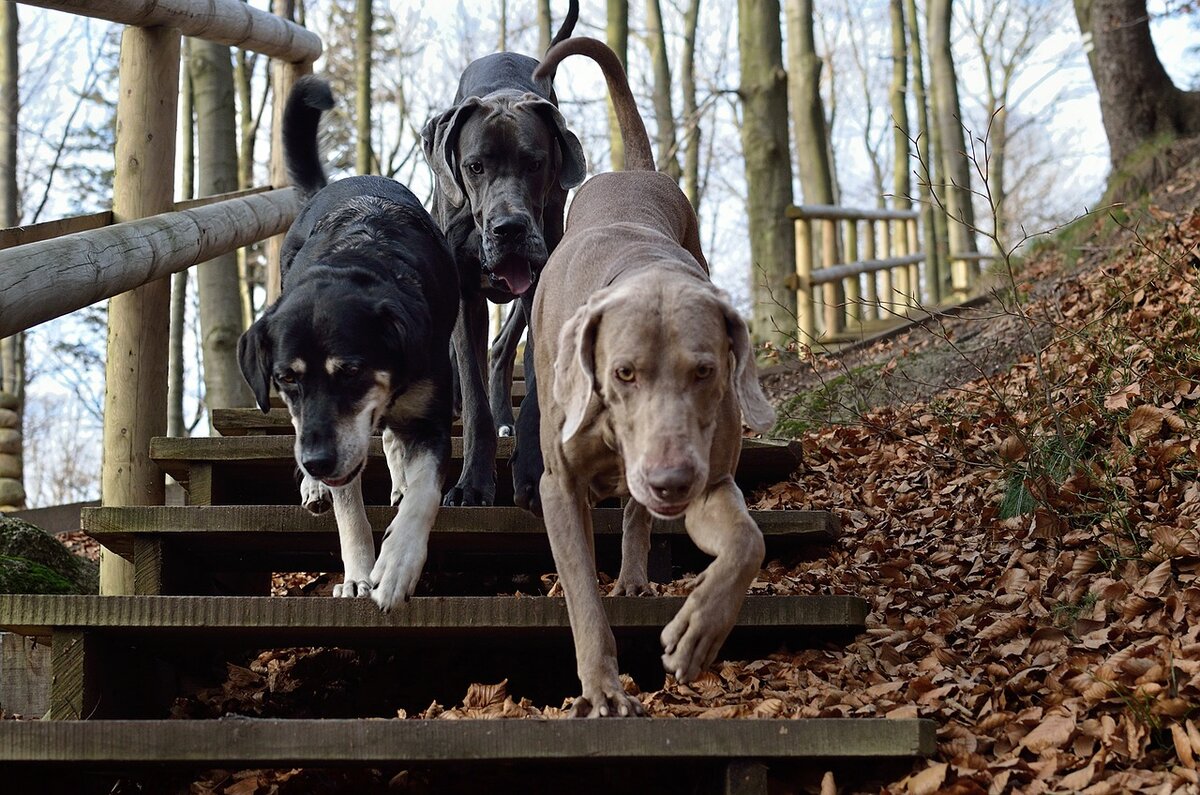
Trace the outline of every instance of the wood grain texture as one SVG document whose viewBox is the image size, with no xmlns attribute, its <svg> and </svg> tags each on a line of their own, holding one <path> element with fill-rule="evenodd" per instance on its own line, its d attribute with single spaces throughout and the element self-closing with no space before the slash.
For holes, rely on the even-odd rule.
<svg viewBox="0 0 1200 795">
<path fill-rule="evenodd" d="M 828 759 L 903 758 L 928 755 L 934 751 L 934 722 L 927 720 L 903 720 L 833 718 L 786 720 L 615 719 L 611 720 L 293 720 L 0 722 L 0 761 L 81 765 L 99 762 L 208 763 L 242 763 L 266 766 L 350 762 L 443 762 L 462 761 L 611 760 L 614 764 L 630 759 Z"/>
<path fill-rule="evenodd" d="M 286 230 L 299 208 L 291 188 L 249 195 L 178 212 L 165 212 L 172 203 L 162 203 L 161 214 L 0 251 L 0 336 L 9 335 L 99 301 L 126 292 L 199 263 Z M 140 217 L 136 211 L 118 212 L 118 217 Z M 154 111 L 165 113 L 173 108 Z"/>
<path fill-rule="evenodd" d="M 160 26 L 177 28 L 182 34 L 261 53 L 290 62 L 313 61 L 321 55 L 322 47 L 319 35 L 267 12 L 252 7 L 240 0 L 153 0 L 21 0 L 24 4 L 141 27 Z"/>
<path fill-rule="evenodd" d="M 23 635 L 46 636 L 57 626 L 90 631 L 118 630 L 123 634 L 153 635 L 164 631 L 187 630 L 189 640 L 249 629 L 264 645 L 279 637 L 307 637 L 325 643 L 365 635 L 377 640 L 427 629 L 484 635 L 526 630 L 570 632 L 565 599 L 542 597 L 418 597 L 385 615 L 368 599 L 233 597 L 0 595 L 0 627 Z M 750 596 L 745 599 L 735 631 L 773 628 L 783 643 L 788 634 L 820 629 L 862 629 L 867 611 L 865 600 L 848 596 Z M 608 597 L 602 601 L 613 630 L 658 628 L 664 626 L 683 604 L 683 597 Z"/>
<path fill-rule="evenodd" d="M 188 540 L 189 546 L 221 548 L 240 536 L 238 549 L 282 550 L 306 536 L 322 536 L 330 553 L 337 550 L 336 525 L 332 512 L 315 517 L 300 506 L 162 506 L 158 507 L 88 508 L 82 512 L 82 529 L 106 547 L 126 557 L 134 555 L 137 543 L 153 539 L 168 544 Z M 522 509 L 511 507 L 444 507 L 439 510 L 431 543 L 434 552 L 450 537 L 467 542 L 488 536 L 508 545 L 532 539 L 546 545 L 544 522 Z M 827 543 L 837 538 L 837 521 L 825 511 L 755 511 L 750 513 L 767 540 L 769 549 L 774 539 L 808 540 L 814 543 Z M 622 509 L 599 508 L 592 511 L 593 529 L 597 536 L 620 536 Z M 370 506 L 366 512 L 378 540 L 395 514 L 395 508 Z M 682 537 L 686 534 L 681 520 L 655 522 L 654 533 Z"/>
</svg>

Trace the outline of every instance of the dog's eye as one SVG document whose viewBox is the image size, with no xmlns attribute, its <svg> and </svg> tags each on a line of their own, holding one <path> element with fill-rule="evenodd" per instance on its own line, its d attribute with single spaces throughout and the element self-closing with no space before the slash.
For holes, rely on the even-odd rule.
<svg viewBox="0 0 1200 795">
<path fill-rule="evenodd" d="M 614 372 L 615 377 L 620 381 L 627 383 L 632 383 L 636 378 L 636 374 L 632 367 L 623 365 L 616 368 Z"/>
<path fill-rule="evenodd" d="M 277 380 L 281 383 L 287 385 L 294 385 L 296 382 L 296 376 L 294 372 L 289 370 L 281 373 L 276 376 Z"/>
<path fill-rule="evenodd" d="M 474 175 L 481 175 L 484 170 L 483 164 L 479 161 L 473 161 L 466 164 L 466 166 L 469 172 Z"/>
<path fill-rule="evenodd" d="M 695 376 L 697 380 L 703 380 L 707 379 L 713 375 L 714 367 L 710 364 L 704 363 L 697 365 L 695 372 Z"/>
<path fill-rule="evenodd" d="M 529 161 L 527 166 L 527 170 L 532 173 L 535 173 L 541 170 L 543 165 L 543 160 L 539 159 L 537 160 Z"/>
<path fill-rule="evenodd" d="M 347 365 L 340 368 L 338 372 L 342 376 L 346 378 L 352 378 L 357 376 L 362 371 L 359 365 Z"/>
</svg>

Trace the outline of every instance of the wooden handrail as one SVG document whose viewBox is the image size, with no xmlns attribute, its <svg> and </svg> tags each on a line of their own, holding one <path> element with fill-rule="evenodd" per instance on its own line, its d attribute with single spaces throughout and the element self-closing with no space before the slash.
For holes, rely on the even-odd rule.
<svg viewBox="0 0 1200 795">
<path fill-rule="evenodd" d="M 0 251 L 0 337 L 7 336 L 105 299 L 131 290 L 192 265 L 285 231 L 300 208 L 293 188 L 286 188 L 230 199 L 192 209 L 171 212 Z"/>
<path fill-rule="evenodd" d="M 126 0 L 19 0 L 24 4 L 140 27 L 162 26 L 177 29 L 184 35 L 254 51 L 291 62 L 312 62 L 322 54 L 322 42 L 315 33 L 273 14 L 252 7 L 240 0 Z"/>
<path fill-rule="evenodd" d="M 839 280 L 867 273 L 873 273 L 899 267 L 924 263 L 926 256 L 922 253 L 909 255 L 886 259 L 866 260 L 814 270 L 811 274 L 810 281 L 812 285 L 820 285 L 835 282 Z"/>
<path fill-rule="evenodd" d="M 919 211 L 911 210 L 892 210 L 873 208 L 855 208 L 827 205 L 800 205 L 787 208 L 786 216 L 790 219 L 817 220 L 867 220 L 879 221 L 919 219 L 920 215 Z"/>
</svg>

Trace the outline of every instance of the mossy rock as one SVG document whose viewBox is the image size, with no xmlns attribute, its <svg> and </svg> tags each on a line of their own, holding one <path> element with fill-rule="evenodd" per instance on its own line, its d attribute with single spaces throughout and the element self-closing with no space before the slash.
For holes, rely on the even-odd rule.
<svg viewBox="0 0 1200 795">
<path fill-rule="evenodd" d="M 0 593 L 21 594 L 73 594 L 79 592 L 73 583 L 48 567 L 24 558 L 0 555 Z"/>
<path fill-rule="evenodd" d="M 98 593 L 98 567 L 95 563 L 73 554 L 57 540 L 36 526 L 17 518 L 0 516 L 0 556 L 3 560 L 3 568 L 18 565 L 10 561 L 26 561 L 51 572 L 68 584 L 70 593 Z M 0 577 L 0 592 L 13 593 L 30 593 L 35 592 L 64 593 L 58 590 L 42 591 L 19 591 L 7 590 L 5 583 L 8 577 Z"/>
</svg>

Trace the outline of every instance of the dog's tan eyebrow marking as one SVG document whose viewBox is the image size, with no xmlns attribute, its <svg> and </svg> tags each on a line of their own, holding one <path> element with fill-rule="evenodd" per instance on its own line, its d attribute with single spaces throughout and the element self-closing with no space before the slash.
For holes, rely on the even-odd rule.
<svg viewBox="0 0 1200 795">
<path fill-rule="evenodd" d="M 290 363 L 289 368 L 291 370 L 296 374 L 303 375 L 306 371 L 306 363 L 301 359 L 297 358 Z"/>
<path fill-rule="evenodd" d="M 330 357 L 326 359 L 325 368 L 329 375 L 333 375 L 337 370 L 341 368 L 343 364 L 343 360 L 335 357 Z"/>
</svg>

